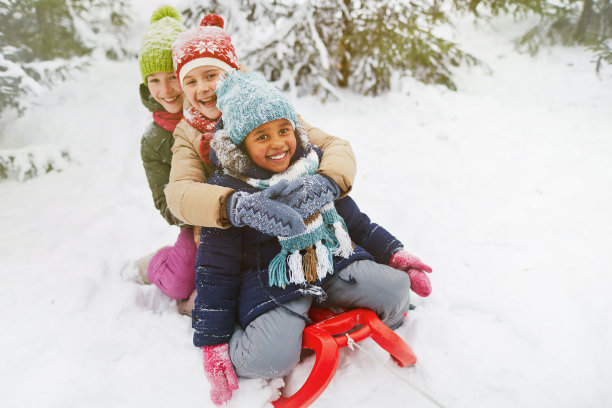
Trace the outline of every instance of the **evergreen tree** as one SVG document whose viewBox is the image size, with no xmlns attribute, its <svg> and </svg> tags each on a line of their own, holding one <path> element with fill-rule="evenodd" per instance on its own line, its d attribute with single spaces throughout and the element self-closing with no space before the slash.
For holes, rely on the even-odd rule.
<svg viewBox="0 0 612 408">
<path fill-rule="evenodd" d="M 336 88 L 349 88 L 364 94 L 378 94 L 389 89 L 394 75 L 411 75 L 425 83 L 440 83 L 454 90 L 451 69 L 461 63 L 475 63 L 475 58 L 459 49 L 455 44 L 434 34 L 431 30 L 437 25 L 448 21 L 436 0 L 411 1 L 391 0 L 368 1 L 358 0 L 245 0 L 230 2 L 210 1 L 202 6 L 192 7 L 185 13 L 194 25 L 206 13 L 219 12 L 226 20 L 226 29 L 233 37 L 240 58 L 249 68 L 263 72 L 265 76 L 282 88 L 300 94 L 322 92 L 334 95 Z"/>
<path fill-rule="evenodd" d="M 544 45 L 558 44 L 569 45 L 584 45 L 594 51 L 597 72 L 599 71 L 603 62 L 612 63 L 612 2 L 608 0 L 473 0 L 466 1 L 455 0 L 456 4 L 477 14 L 478 7 L 490 8 L 495 15 L 501 12 L 512 12 L 516 15 L 521 16 L 530 13 L 540 16 L 540 22 L 517 40 L 516 44 L 521 49 L 525 49 L 531 53 L 535 53 Z"/>
<path fill-rule="evenodd" d="M 476 59 L 462 51 L 453 43 L 433 34 L 432 29 L 438 24 L 448 22 L 438 3 L 434 1 L 417 1 L 409 2 L 394 0 L 380 1 L 326 0 L 322 2 L 313 2 L 314 20 L 310 27 L 312 32 L 318 31 L 320 37 L 330 52 L 330 59 L 338 69 L 339 78 L 327 77 L 340 87 L 349 87 L 365 94 L 376 94 L 389 89 L 393 72 L 401 75 L 409 73 L 422 82 L 442 84 L 452 89 L 456 89 L 452 79 L 451 67 L 458 66 L 461 62 L 474 63 Z"/>
<path fill-rule="evenodd" d="M 27 107 L 24 98 L 29 95 L 39 95 L 55 81 L 64 79 L 72 69 L 83 68 L 87 65 L 87 57 L 95 47 L 103 48 L 108 57 L 115 58 L 125 54 L 117 38 L 127 24 L 124 9 L 126 0 L 0 0 L 0 90 L 0 113 L 4 108 L 12 107 L 21 112 Z"/>
<path fill-rule="evenodd" d="M 603 62 L 610 64 L 612 64 L 612 40 L 608 40 L 605 42 L 600 43 L 602 44 L 597 44 L 591 47 L 594 52 L 594 61 L 596 64 L 596 71 L 599 72 L 601 68 Z"/>
</svg>

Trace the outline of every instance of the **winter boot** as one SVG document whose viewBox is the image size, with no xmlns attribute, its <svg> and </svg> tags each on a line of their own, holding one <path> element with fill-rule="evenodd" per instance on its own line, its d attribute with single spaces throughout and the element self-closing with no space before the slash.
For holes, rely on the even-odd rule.
<svg viewBox="0 0 612 408">
<path fill-rule="evenodd" d="M 148 267 L 152 258 L 159 250 L 146 255 L 135 262 L 136 269 L 137 268 L 142 281 L 145 284 L 152 284 L 148 276 Z"/>
</svg>

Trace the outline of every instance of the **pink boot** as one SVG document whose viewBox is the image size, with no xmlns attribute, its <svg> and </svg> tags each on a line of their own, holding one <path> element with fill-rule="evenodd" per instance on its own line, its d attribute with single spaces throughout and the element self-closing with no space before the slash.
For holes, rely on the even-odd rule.
<svg viewBox="0 0 612 408">
<path fill-rule="evenodd" d="M 151 284 L 148 274 L 148 267 L 153 257 L 158 251 L 156 251 L 145 256 L 139 259 L 135 263 L 135 265 L 138 270 L 139 275 L 141 280 L 142 281 L 138 283 Z"/>
<path fill-rule="evenodd" d="M 193 238 L 193 231 L 191 227 L 181 228 L 181 230 L 176 242 L 173 246 L 162 248 L 154 255 L 149 264 L 147 270 L 150 281 L 157 286 L 168 296 L 174 299 L 188 299 L 195 289 L 195 261 L 197 248 Z"/>
</svg>

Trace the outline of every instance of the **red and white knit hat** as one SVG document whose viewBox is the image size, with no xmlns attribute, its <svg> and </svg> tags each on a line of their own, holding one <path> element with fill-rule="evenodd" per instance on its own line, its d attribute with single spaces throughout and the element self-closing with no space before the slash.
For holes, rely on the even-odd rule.
<svg viewBox="0 0 612 408">
<path fill-rule="evenodd" d="M 192 69 L 202 66 L 214 66 L 228 72 L 234 69 L 239 70 L 237 57 L 229 35 L 223 30 L 224 22 L 222 18 L 215 14 L 208 14 L 202 20 L 199 27 L 192 29 L 183 31 L 177 38 L 172 47 L 172 53 L 174 69 L 182 87 L 184 78 Z"/>
</svg>

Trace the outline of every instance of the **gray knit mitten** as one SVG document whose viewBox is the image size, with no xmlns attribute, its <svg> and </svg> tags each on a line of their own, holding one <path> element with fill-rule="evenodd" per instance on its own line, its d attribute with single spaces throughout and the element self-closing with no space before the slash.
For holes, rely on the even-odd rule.
<svg viewBox="0 0 612 408">
<path fill-rule="evenodd" d="M 248 226 L 266 234 L 285 237 L 297 235 L 302 233 L 307 229 L 300 214 L 295 210 L 283 203 L 270 199 L 270 195 L 274 195 L 287 186 L 287 182 L 281 182 L 260 192 L 255 193 L 239 192 L 232 194 L 227 202 L 226 209 L 228 217 L 232 225 L 239 227 Z"/>
<path fill-rule="evenodd" d="M 340 189 L 336 183 L 328 177 L 318 174 L 308 176 L 304 176 L 294 180 L 276 195 L 271 197 L 285 204 L 294 209 L 304 218 L 306 218 L 322 208 L 325 205 L 332 202 L 340 196 Z"/>
</svg>

